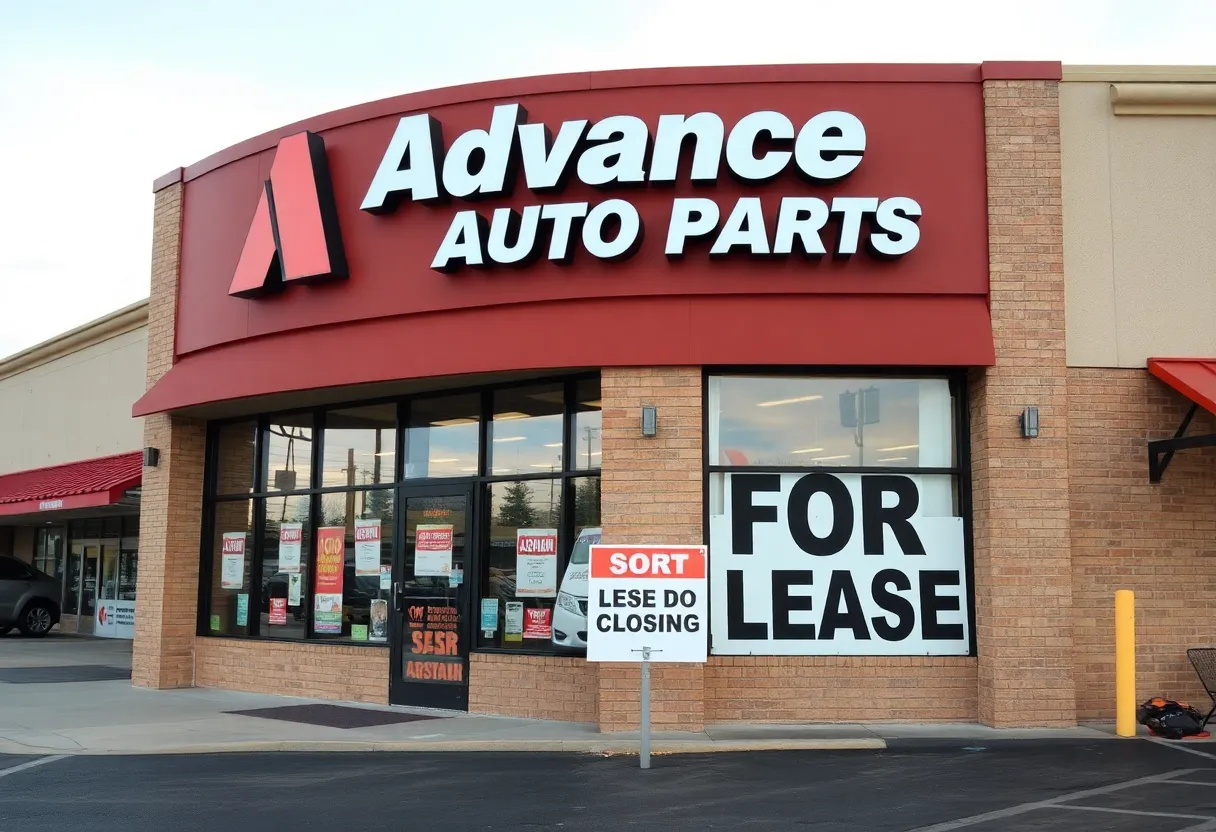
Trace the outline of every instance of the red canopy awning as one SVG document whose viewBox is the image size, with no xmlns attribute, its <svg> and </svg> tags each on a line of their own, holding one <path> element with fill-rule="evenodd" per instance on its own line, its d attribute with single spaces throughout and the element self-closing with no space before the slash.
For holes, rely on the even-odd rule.
<svg viewBox="0 0 1216 832">
<path fill-rule="evenodd" d="M 1209 412 L 1216 413 L 1216 358 L 1150 358 L 1147 363 L 1149 372 Z"/>
<path fill-rule="evenodd" d="M 119 501 L 127 490 L 140 485 L 142 480 L 142 452 L 136 451 L 128 453 L 19 472 L 0 476 L 0 515 L 12 515 L 110 505 Z"/>
</svg>

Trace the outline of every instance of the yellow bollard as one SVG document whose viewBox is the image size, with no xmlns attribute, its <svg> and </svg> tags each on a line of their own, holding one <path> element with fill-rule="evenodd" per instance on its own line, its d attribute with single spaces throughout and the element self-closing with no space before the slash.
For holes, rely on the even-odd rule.
<svg viewBox="0 0 1216 832">
<path fill-rule="evenodd" d="M 1135 638 L 1135 620 L 1134 593 L 1130 590 L 1117 590 L 1115 600 L 1116 697 L 1116 734 L 1121 737 L 1134 737 L 1136 733 Z"/>
</svg>

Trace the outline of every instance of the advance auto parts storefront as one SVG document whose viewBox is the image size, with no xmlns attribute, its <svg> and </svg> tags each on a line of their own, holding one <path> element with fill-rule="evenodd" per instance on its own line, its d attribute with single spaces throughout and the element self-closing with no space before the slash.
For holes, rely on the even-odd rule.
<svg viewBox="0 0 1216 832">
<path fill-rule="evenodd" d="M 1025 495 L 990 458 L 1029 474 L 1052 460 L 1016 437 L 1024 380 L 998 368 L 1005 342 L 1022 351 L 1042 325 L 1013 314 L 995 330 L 989 314 L 989 269 L 1002 275 L 993 306 L 1029 309 L 1045 289 L 1022 286 L 1022 272 L 1063 280 L 1051 259 L 1021 244 L 1026 187 L 1058 188 L 1058 170 L 1042 167 L 1055 135 L 1034 107 L 1054 116 L 1056 65 L 773 67 L 644 71 L 527 79 L 409 95 L 318 117 L 231 148 L 158 181 L 148 392 L 135 407 L 163 461 L 145 477 L 144 517 L 165 577 L 139 624 L 134 679 L 147 686 L 192 684 L 590 721 L 610 731 L 636 724 L 636 669 L 586 663 L 586 547 L 592 542 L 707 541 L 711 548 L 711 660 L 703 667 L 658 668 L 656 721 L 676 728 L 723 720 L 894 719 L 1072 722 L 1071 691 L 1055 703 L 1052 651 L 1012 637 L 1004 616 L 1052 618 L 1036 599 L 1053 577 L 991 567 L 1032 553 L 1047 560 L 1056 541 L 1001 536 Z M 1033 712 L 1016 683 L 1025 656 L 1038 661 Z M 642 428 L 646 407 L 657 416 L 654 436 Z M 1055 233 L 1049 211 L 1034 235 Z"/>
</svg>

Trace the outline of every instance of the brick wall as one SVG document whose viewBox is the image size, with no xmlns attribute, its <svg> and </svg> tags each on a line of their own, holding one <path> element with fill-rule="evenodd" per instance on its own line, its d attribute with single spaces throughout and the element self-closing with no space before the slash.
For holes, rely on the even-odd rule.
<svg viewBox="0 0 1216 832">
<path fill-rule="evenodd" d="M 200 687 L 212 687 L 279 695 L 383 704 L 388 704 L 389 664 L 389 648 L 380 648 L 198 637 L 195 646 L 195 684 Z"/>
<path fill-rule="evenodd" d="M 712 657 L 705 671 L 705 722 L 753 722 L 940 721 L 969 722 L 977 720 L 977 659 L 970 657 Z"/>
<path fill-rule="evenodd" d="M 1079 719 L 1114 718 L 1114 592 L 1126 588 L 1136 593 L 1137 701 L 1161 695 L 1207 706 L 1206 697 L 1184 654 L 1188 647 L 1216 643 L 1216 465 L 1216 449 L 1178 451 L 1158 485 L 1148 483 L 1146 440 L 1172 437 L 1190 403 L 1142 369 L 1070 369 L 1070 481 L 1077 707 Z M 1216 434 L 1216 418 L 1200 409 L 1187 435 Z"/>
<path fill-rule="evenodd" d="M 138 597 L 132 676 L 134 685 L 157 688 L 191 686 L 194 672 L 193 653 L 196 627 L 198 560 L 200 542 L 205 426 L 201 421 L 155 414 L 144 419 L 144 445 L 161 449 L 159 466 L 144 469 L 142 482 L 140 560 L 137 589 Z M 154 225 L 148 331 L 147 386 L 151 386 L 172 367 L 182 211 L 182 186 L 174 183 L 155 195 Z"/>
<path fill-rule="evenodd" d="M 700 367 L 668 367 L 664 368 L 604 368 L 601 383 L 603 413 L 601 511 L 606 543 L 697 542 L 703 540 L 702 372 Z M 704 675 L 701 667 L 655 664 L 652 675 L 652 718 L 655 725 L 671 730 L 701 730 L 704 723 Z M 599 722 L 603 731 L 632 730 L 638 726 L 640 673 L 636 665 L 603 664 L 599 673 Z M 641 436 L 641 406 L 652 405 L 657 407 L 658 434 L 649 438 Z"/>
<path fill-rule="evenodd" d="M 996 365 L 973 374 L 970 422 L 973 453 L 974 552 L 978 650 L 978 716 L 983 723 L 1000 727 L 1027 725 L 1067 726 L 1075 722 L 1072 638 L 1072 574 L 1069 533 L 1067 376 L 1065 361 L 1058 83 L 1050 81 L 987 81 L 984 86 L 989 219 L 990 297 Z M 1021 438 L 1017 416 L 1027 405 L 1039 406 L 1041 429 L 1038 439 Z"/>
<path fill-rule="evenodd" d="M 469 712 L 579 722 L 594 722 L 598 719 L 598 666 L 576 657 L 546 657 L 472 653 L 470 657 Z"/>
</svg>

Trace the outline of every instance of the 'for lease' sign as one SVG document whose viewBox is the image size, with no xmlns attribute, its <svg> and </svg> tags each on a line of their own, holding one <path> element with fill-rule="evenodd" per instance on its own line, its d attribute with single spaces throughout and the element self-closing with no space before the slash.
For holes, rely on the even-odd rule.
<svg viewBox="0 0 1216 832">
<path fill-rule="evenodd" d="M 651 659 L 663 662 L 705 662 L 707 655 L 707 556 L 705 546 L 623 546 L 597 545 L 591 547 L 589 576 L 588 659 L 592 661 L 637 662 L 642 659 L 642 648 L 648 647 L 655 651 Z"/>
</svg>

